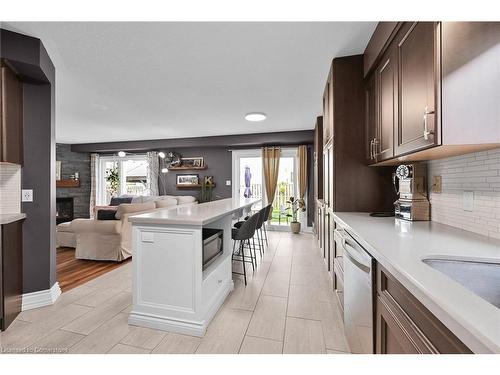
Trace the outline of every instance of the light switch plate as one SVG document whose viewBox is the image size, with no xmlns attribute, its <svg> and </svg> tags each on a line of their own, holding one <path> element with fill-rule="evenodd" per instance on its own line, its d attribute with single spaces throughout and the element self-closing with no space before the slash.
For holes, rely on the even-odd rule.
<svg viewBox="0 0 500 375">
<path fill-rule="evenodd" d="M 226 186 L 231 186 L 231 180 L 226 180 Z"/>
<path fill-rule="evenodd" d="M 152 232 L 141 232 L 141 240 L 142 242 L 153 243 L 154 241 L 154 233 Z"/>
<path fill-rule="evenodd" d="M 465 211 L 473 211 L 474 203 L 474 192 L 472 191 L 465 191 L 463 192 L 462 209 Z"/>
<path fill-rule="evenodd" d="M 21 201 L 24 202 L 33 202 L 33 190 L 31 189 L 22 189 L 21 194 Z"/>
</svg>

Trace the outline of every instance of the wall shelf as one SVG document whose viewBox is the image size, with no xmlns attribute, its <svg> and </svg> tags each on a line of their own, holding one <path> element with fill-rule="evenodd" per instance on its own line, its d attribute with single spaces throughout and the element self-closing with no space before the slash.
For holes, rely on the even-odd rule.
<svg viewBox="0 0 500 375">
<path fill-rule="evenodd" d="M 202 186 L 202 184 L 193 184 L 187 185 L 177 184 L 176 187 L 178 189 L 200 189 Z M 213 185 L 207 185 L 208 188 L 209 186 L 213 188 L 217 185 L 215 184 L 211 184 Z"/>
<path fill-rule="evenodd" d="M 170 171 L 188 170 L 205 170 L 209 167 L 206 165 L 205 165 L 201 167 L 185 167 L 187 166 L 174 167 L 166 168 Z"/>
<path fill-rule="evenodd" d="M 57 180 L 56 183 L 56 187 L 61 188 L 75 188 L 80 187 L 80 180 L 68 179 L 64 179 L 62 180 Z"/>
</svg>

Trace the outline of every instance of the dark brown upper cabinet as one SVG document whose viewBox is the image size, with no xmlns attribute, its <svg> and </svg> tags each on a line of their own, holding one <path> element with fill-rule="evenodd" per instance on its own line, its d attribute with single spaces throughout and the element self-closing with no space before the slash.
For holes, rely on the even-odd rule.
<svg viewBox="0 0 500 375">
<path fill-rule="evenodd" d="M 365 153 L 365 157 L 368 163 L 371 163 L 375 162 L 375 150 L 374 148 L 377 136 L 377 131 L 376 104 L 375 79 L 373 75 L 366 81 L 365 87 Z"/>
<path fill-rule="evenodd" d="M 323 97 L 323 145 L 327 145 L 333 137 L 333 72 L 331 68 L 329 73 L 325 87 Z"/>
<path fill-rule="evenodd" d="M 395 155 L 400 155 L 437 145 L 438 135 L 437 121 L 438 117 L 437 98 L 437 93 L 440 74 L 439 69 L 438 47 L 439 35 L 439 24 L 432 22 L 411 22 L 405 24 L 399 32 L 396 47 L 397 52 L 398 92 L 398 117 L 395 129 Z"/>
<path fill-rule="evenodd" d="M 397 67 L 396 54 L 394 49 L 390 49 L 383 57 L 375 72 L 375 93 L 376 115 L 376 136 L 373 146 L 375 158 L 376 162 L 394 157 L 394 130 L 397 119 L 397 110 L 398 106 L 397 93 Z"/>
<path fill-rule="evenodd" d="M 365 143 L 366 157 L 371 165 L 394 165 L 406 161 L 418 161 L 435 159 L 491 149 L 500 147 L 500 128 L 498 124 L 498 112 L 494 104 L 500 102 L 500 75 L 497 68 L 500 55 L 500 22 L 396 22 L 398 23 L 380 23 L 368 44 L 364 57 L 365 87 Z"/>
<path fill-rule="evenodd" d="M 18 79 L 16 75 L 9 67 L 2 63 L 1 67 L 0 82 L 1 91 L 0 98 L 0 161 L 22 165 L 23 163 L 23 105 L 23 89 L 22 82 Z"/>
</svg>

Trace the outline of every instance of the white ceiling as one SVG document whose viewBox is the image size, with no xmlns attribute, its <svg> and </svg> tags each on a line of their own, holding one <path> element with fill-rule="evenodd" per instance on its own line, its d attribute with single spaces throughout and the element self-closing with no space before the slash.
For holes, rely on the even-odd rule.
<svg viewBox="0 0 500 375">
<path fill-rule="evenodd" d="M 35 22 L 2 22 L 2 27 L 41 38 L 56 67 L 56 137 L 58 142 L 77 143 L 170 138 L 308 129 L 313 127 L 315 117 L 321 113 L 321 98 L 331 58 L 362 53 L 376 25 L 372 22 L 284 23 L 203 23 L 83 22 L 79 23 Z M 260 123 L 249 123 L 242 118 L 249 111 L 260 111 L 268 114 L 268 119 Z"/>
</svg>

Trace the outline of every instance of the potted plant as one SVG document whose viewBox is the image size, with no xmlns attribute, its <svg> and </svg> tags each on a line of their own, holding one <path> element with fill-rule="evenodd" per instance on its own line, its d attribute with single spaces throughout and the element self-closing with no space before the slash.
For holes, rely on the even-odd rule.
<svg viewBox="0 0 500 375">
<path fill-rule="evenodd" d="M 298 211 L 305 212 L 306 210 L 304 199 L 300 198 L 301 199 L 297 199 L 294 197 L 290 197 L 288 201 L 286 202 L 290 205 L 289 209 L 290 207 L 292 214 L 288 215 L 292 217 L 292 220 L 290 224 L 292 233 L 297 234 L 300 232 L 301 228 L 301 224 L 298 220 Z"/>
<path fill-rule="evenodd" d="M 116 166 L 115 164 L 112 169 L 108 169 L 106 172 L 106 176 L 105 178 L 109 185 L 107 189 L 111 197 L 113 197 L 118 194 L 119 185 L 120 181 L 119 173 L 117 164 Z"/>
</svg>

